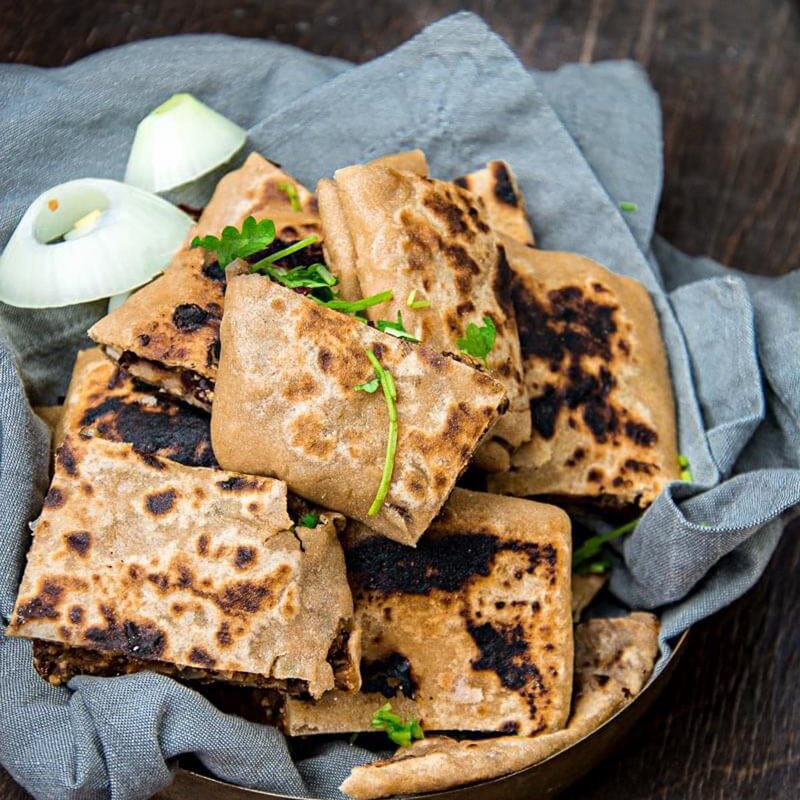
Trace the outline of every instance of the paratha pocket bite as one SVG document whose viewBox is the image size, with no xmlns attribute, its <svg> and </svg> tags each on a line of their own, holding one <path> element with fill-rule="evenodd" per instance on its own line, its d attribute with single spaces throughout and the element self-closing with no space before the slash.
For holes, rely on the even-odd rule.
<svg viewBox="0 0 800 800">
<path fill-rule="evenodd" d="M 35 639 L 36 668 L 52 683 L 63 683 L 75 674 L 116 674 L 149 669 L 188 679 L 217 680 L 276 688 L 317 697 L 335 687 L 358 688 L 359 632 L 354 628 L 352 600 L 336 530 L 338 515 L 324 514 L 314 529 L 295 526 L 288 513 L 286 486 L 280 481 L 181 465 L 102 438 L 74 439 L 68 436 L 57 452 L 55 474 L 34 531 L 34 538 L 7 634 Z"/>
<path fill-rule="evenodd" d="M 491 491 L 524 496 L 543 496 L 570 503 L 589 503 L 610 507 L 647 507 L 670 481 L 679 479 L 676 426 L 672 386 L 656 311 L 645 287 L 632 279 L 611 272 L 592 260 L 577 254 L 543 251 L 505 240 L 514 279 L 512 284 L 522 350 L 526 386 L 530 399 L 533 423 L 533 438 L 514 453 L 510 472 L 488 478 Z"/>
<path fill-rule="evenodd" d="M 367 524 L 376 531 L 407 544 L 414 544 L 441 508 L 484 434 L 509 404 L 502 385 L 486 373 L 429 348 L 392 337 L 348 315 L 326 308 L 261 276 L 243 273 L 229 278 L 225 313 L 222 324 L 222 350 L 212 417 L 212 443 L 217 460 L 224 467 L 248 473 L 281 477 L 295 494 Z M 375 514 L 368 514 L 383 479 L 391 417 L 382 391 L 373 383 L 373 393 L 358 390 L 376 377 L 367 350 L 394 377 L 398 435 L 388 493 Z"/>
<path fill-rule="evenodd" d="M 510 467 L 510 452 L 530 437 L 530 412 L 524 387 L 518 334 L 510 293 L 510 274 L 504 253 L 488 224 L 481 200 L 455 185 L 378 164 L 349 166 L 336 172 L 333 181 L 322 182 L 318 190 L 323 229 L 330 269 L 342 277 L 343 293 L 353 299 L 392 289 L 393 301 L 366 310 L 371 321 L 401 319 L 408 332 L 439 352 L 459 352 L 470 339 L 470 328 L 493 328 L 492 346 L 482 351 L 467 349 L 474 357 L 482 358 L 489 372 L 506 387 L 510 410 L 496 424 L 476 454 L 477 464 L 488 471 L 501 471 Z"/>
<path fill-rule="evenodd" d="M 353 591 L 357 623 L 362 631 L 362 687 L 359 693 L 330 692 L 317 702 L 287 698 L 282 711 L 282 725 L 287 734 L 298 735 L 370 731 L 373 713 L 389 699 L 394 713 L 419 720 L 426 731 L 491 731 L 529 735 L 562 729 L 568 716 L 572 684 L 573 640 L 570 594 L 571 552 L 570 524 L 566 514 L 553 506 L 456 488 L 441 513 L 413 550 L 382 537 L 355 523 L 349 525 L 344 542 L 349 581 Z"/>
</svg>

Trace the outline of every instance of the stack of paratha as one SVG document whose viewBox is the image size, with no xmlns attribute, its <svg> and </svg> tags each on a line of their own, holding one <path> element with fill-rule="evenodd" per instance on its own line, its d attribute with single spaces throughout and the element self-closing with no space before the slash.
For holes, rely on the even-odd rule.
<svg viewBox="0 0 800 800">
<path fill-rule="evenodd" d="M 99 348 L 79 354 L 63 410 L 46 412 L 55 429 L 54 471 L 8 633 L 33 639 L 35 668 L 56 685 L 77 674 L 118 675 L 147 668 L 194 682 L 256 686 L 269 713 L 289 736 L 369 732 L 376 712 L 389 701 L 395 715 L 429 735 L 391 758 L 353 771 L 342 789 L 357 799 L 435 790 L 494 777 L 536 762 L 580 739 L 611 716 L 645 686 L 657 654 L 657 621 L 649 614 L 579 622 L 606 575 L 573 573 L 572 508 L 636 515 L 679 473 L 672 394 L 657 318 L 644 288 L 579 255 L 538 250 L 511 167 L 499 160 L 452 182 L 432 179 L 420 150 L 340 169 L 313 193 L 257 153 L 222 180 L 186 243 L 166 271 L 89 331 Z M 228 264 L 194 237 L 216 237 L 250 219 L 275 222 L 275 241 Z M 277 264 L 281 273 L 330 275 L 331 303 L 262 264 Z M 456 485 L 467 468 L 471 491 Z"/>
</svg>

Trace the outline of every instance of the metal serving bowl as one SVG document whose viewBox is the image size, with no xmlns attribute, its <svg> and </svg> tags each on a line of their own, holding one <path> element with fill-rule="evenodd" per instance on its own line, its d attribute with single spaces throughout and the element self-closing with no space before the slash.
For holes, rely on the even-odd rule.
<svg viewBox="0 0 800 800">
<path fill-rule="evenodd" d="M 415 800 L 434 798 L 438 800 L 507 800 L 511 797 L 529 797 L 544 798 L 553 797 L 574 783 L 607 758 L 649 709 L 667 684 L 685 648 L 688 631 L 680 637 L 664 670 L 629 704 L 595 730 L 574 744 L 539 763 L 500 778 L 440 792 L 416 796 Z M 178 768 L 173 785 L 156 796 L 158 800 L 286 800 L 307 800 L 269 792 L 239 787 L 184 768 Z"/>
</svg>

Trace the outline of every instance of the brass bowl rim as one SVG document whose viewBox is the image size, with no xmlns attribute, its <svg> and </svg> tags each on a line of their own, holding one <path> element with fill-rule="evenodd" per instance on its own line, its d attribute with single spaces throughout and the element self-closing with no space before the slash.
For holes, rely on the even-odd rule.
<svg viewBox="0 0 800 800">
<path fill-rule="evenodd" d="M 486 780 L 421 794 L 411 795 L 415 800 L 424 800 L 448 793 L 463 791 L 470 791 L 508 780 L 513 777 L 534 770 L 574 749 L 596 735 L 624 714 L 646 695 L 682 651 L 691 629 L 691 627 L 680 634 L 663 669 L 658 675 L 654 675 L 631 702 L 627 703 L 600 725 L 570 745 L 537 762 L 510 773 Z M 319 800 L 306 796 L 288 795 L 252 788 L 244 787 L 189 769 L 179 767 L 179 770 L 186 773 L 196 780 L 216 784 L 222 787 L 230 787 L 248 793 L 255 797 L 266 797 L 275 800 Z"/>
</svg>

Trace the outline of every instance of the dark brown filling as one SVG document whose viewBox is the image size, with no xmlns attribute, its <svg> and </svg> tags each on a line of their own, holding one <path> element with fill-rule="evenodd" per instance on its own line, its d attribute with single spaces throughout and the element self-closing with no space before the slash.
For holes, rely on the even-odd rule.
<svg viewBox="0 0 800 800">
<path fill-rule="evenodd" d="M 215 384 L 212 380 L 192 370 L 167 365 L 161 362 L 144 358 L 129 350 L 125 350 L 119 357 L 118 362 L 122 369 L 127 370 L 139 364 L 148 365 L 157 371 L 167 372 L 179 376 L 181 384 L 185 394 L 195 399 L 199 405 L 210 408 L 212 402 Z"/>
</svg>

